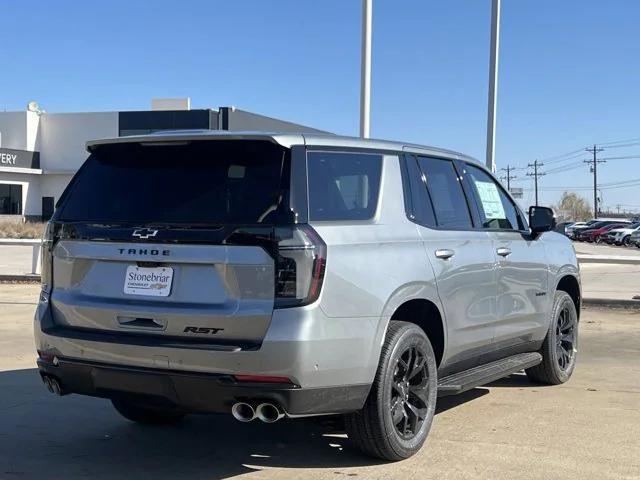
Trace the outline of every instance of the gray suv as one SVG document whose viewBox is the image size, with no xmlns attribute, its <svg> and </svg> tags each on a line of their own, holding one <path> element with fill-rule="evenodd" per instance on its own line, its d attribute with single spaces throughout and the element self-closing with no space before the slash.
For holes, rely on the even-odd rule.
<svg viewBox="0 0 640 480">
<path fill-rule="evenodd" d="M 575 366 L 581 294 L 578 265 L 571 241 L 554 231 L 553 211 L 533 206 L 526 217 L 491 173 L 472 159 L 450 151 L 392 142 L 303 134 L 172 132 L 88 142 L 89 156 L 60 199 L 43 241 L 42 292 L 34 321 L 39 371 L 48 390 L 61 395 L 72 393 L 108 398 L 125 418 L 142 423 L 173 423 L 189 413 L 227 413 L 244 422 L 343 413 L 347 434 L 364 453 L 389 460 L 405 459 L 420 449 L 430 429 L 438 396 L 456 394 L 524 369 L 532 381 L 556 385 L 568 380 Z"/>
</svg>

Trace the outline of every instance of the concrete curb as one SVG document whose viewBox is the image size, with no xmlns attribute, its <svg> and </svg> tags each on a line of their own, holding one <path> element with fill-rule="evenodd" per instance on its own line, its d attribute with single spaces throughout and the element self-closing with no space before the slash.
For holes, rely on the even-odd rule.
<svg viewBox="0 0 640 480">
<path fill-rule="evenodd" d="M 595 298 L 582 298 L 582 305 L 585 307 L 610 307 L 617 308 L 636 309 L 640 310 L 640 300 L 626 299 L 617 299 Z"/>
<path fill-rule="evenodd" d="M 578 262 L 582 264 L 585 263 L 594 263 L 617 264 L 625 264 L 640 265 L 640 256 L 636 257 L 630 256 L 622 256 L 600 255 L 585 255 L 581 254 L 577 256 Z"/>
<path fill-rule="evenodd" d="M 0 274 L 0 283 L 18 282 L 23 283 L 40 283 L 42 277 L 38 274 Z"/>
</svg>

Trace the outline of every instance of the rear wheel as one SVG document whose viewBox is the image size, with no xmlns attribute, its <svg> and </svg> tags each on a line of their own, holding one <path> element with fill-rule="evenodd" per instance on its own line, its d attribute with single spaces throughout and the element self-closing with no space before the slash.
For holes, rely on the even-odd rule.
<svg viewBox="0 0 640 480">
<path fill-rule="evenodd" d="M 565 291 L 557 291 L 554 298 L 554 304 L 552 312 L 552 320 L 540 352 L 544 358 L 540 364 L 525 370 L 528 377 L 536 382 L 554 385 L 565 383 L 571 376 L 575 367 L 578 342 L 578 319 L 576 307 L 571 297 Z"/>
<path fill-rule="evenodd" d="M 622 245 L 626 246 L 627 248 L 630 244 L 630 234 L 629 236 L 625 236 L 622 241 Z"/>
<path fill-rule="evenodd" d="M 437 391 L 437 376 L 435 356 L 429 340 L 422 329 L 414 324 L 398 321 L 391 321 L 385 339 L 377 372 L 370 393 L 362 410 L 345 416 L 345 426 L 349 437 L 365 454 L 386 460 L 396 461 L 410 457 L 421 448 L 430 430 L 435 410 Z"/>
<path fill-rule="evenodd" d="M 111 400 L 114 407 L 124 418 L 137 423 L 146 424 L 153 424 L 158 425 L 175 423 L 181 420 L 185 416 L 185 412 L 176 408 L 162 406 L 158 406 L 147 403 L 142 400 L 127 398 L 115 398 Z"/>
</svg>

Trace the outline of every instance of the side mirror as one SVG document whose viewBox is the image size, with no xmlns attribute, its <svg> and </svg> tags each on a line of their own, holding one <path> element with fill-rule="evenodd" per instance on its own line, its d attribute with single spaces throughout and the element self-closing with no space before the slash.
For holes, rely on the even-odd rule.
<svg viewBox="0 0 640 480">
<path fill-rule="evenodd" d="M 531 206 L 529 209 L 529 224 L 532 234 L 538 234 L 553 230 L 556 225 L 556 218 L 552 209 L 547 207 Z"/>
</svg>

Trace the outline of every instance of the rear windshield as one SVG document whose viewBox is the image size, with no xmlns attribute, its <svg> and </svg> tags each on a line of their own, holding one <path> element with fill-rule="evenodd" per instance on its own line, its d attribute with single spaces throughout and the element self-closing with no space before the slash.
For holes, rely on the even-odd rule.
<svg viewBox="0 0 640 480">
<path fill-rule="evenodd" d="M 101 146 L 93 153 L 73 180 L 60 205 L 59 220 L 100 222 L 192 224 L 251 224 L 276 223 L 289 201 L 289 150 L 265 141 L 195 141 L 182 144 L 144 145 L 131 143 Z"/>
</svg>

